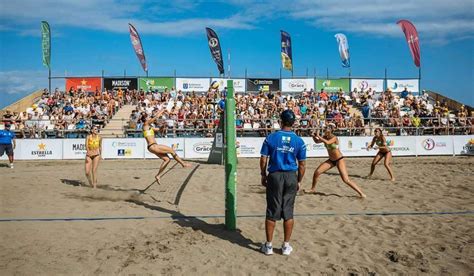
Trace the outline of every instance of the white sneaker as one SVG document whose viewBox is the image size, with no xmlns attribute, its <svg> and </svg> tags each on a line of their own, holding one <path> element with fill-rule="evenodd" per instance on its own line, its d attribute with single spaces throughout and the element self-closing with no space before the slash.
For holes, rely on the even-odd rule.
<svg viewBox="0 0 474 276">
<path fill-rule="evenodd" d="M 273 247 L 271 246 L 267 246 L 266 243 L 264 243 L 261 248 L 261 252 L 265 254 L 266 255 L 273 255 Z"/>
<path fill-rule="evenodd" d="M 14 167 L 13 163 L 10 163 L 10 168 L 13 169 Z"/>
<path fill-rule="evenodd" d="M 293 250 L 294 249 L 290 246 L 292 245 L 284 246 L 283 244 L 282 249 L 282 254 L 287 256 L 290 255 Z"/>
</svg>

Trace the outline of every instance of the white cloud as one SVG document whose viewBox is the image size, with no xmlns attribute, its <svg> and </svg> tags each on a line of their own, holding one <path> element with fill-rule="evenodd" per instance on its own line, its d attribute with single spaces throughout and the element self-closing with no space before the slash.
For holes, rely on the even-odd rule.
<svg viewBox="0 0 474 276">
<path fill-rule="evenodd" d="M 26 95 L 38 90 L 48 87 L 48 73 L 46 69 L 44 70 L 32 70 L 22 71 L 18 70 L 8 71 L 0 71 L 0 93 L 13 94 L 17 94 Z M 64 87 L 64 80 L 52 80 L 52 87 L 57 87 L 60 85 L 59 87 Z"/>
<path fill-rule="evenodd" d="M 231 0 L 233 4 L 240 6 L 250 14 L 255 14 L 258 10 L 264 15 L 269 9 L 272 17 L 289 18 L 296 20 L 300 20 L 320 29 L 328 30 L 336 32 L 342 31 L 357 34 L 369 34 L 392 37 L 403 35 L 396 22 L 401 19 L 407 19 L 413 22 L 420 34 L 421 40 L 440 43 L 444 43 L 454 40 L 460 40 L 474 37 L 474 2 L 470 0 L 458 0 L 454 1 L 436 0 L 423 1 L 419 0 L 357 0 L 345 1 L 323 0 L 294 0 L 290 5 L 283 5 L 278 1 L 258 1 L 259 7 L 266 7 L 266 9 L 255 9 L 255 4 L 250 1 Z"/>
<path fill-rule="evenodd" d="M 3 22 L 12 22 L 12 26 L 4 26 L 16 29 L 25 28 L 27 31 L 21 31 L 22 35 L 34 34 L 31 30 L 37 27 L 39 31 L 39 21 L 44 20 L 49 22 L 53 29 L 56 26 L 64 26 L 103 30 L 113 32 L 128 32 L 128 22 L 134 23 L 141 33 L 158 34 L 172 36 L 179 36 L 197 32 L 202 32 L 206 26 L 210 26 L 227 29 L 251 29 L 254 27 L 249 23 L 249 19 L 236 14 L 226 18 L 187 18 L 170 21 L 163 21 L 157 22 L 136 18 L 143 18 L 140 13 L 146 12 L 145 1 L 132 1 L 128 2 L 116 0 L 82 0 L 78 1 L 72 0 L 65 1 L 55 0 L 38 1 L 34 0 L 22 0 L 18 1 L 4 1 L 0 10 L 0 17 L 6 20 Z M 171 5 L 164 6 L 162 11 L 171 11 L 177 7 Z M 184 2 L 182 5 L 188 8 L 193 7 L 191 3 L 187 6 Z M 157 10 L 161 7 L 155 5 L 152 10 Z"/>
<path fill-rule="evenodd" d="M 417 28 L 423 42 L 445 43 L 454 40 L 468 39 L 474 37 L 474 2 L 470 0 L 447 1 L 443 0 L 356 0 L 346 1 L 324 0 L 294 0 L 285 5 L 281 1 L 263 0 L 258 1 L 240 0 L 220 1 L 235 7 L 238 11 L 232 15 L 224 17 L 220 16 L 205 18 L 196 16 L 202 1 L 181 0 L 156 2 L 145 0 L 126 1 L 120 0 L 18 0 L 14 1 L 2 1 L 0 15 L 3 20 L 0 31 L 14 29 L 23 35 L 39 35 L 39 21 L 48 20 L 53 28 L 62 26 L 75 27 L 125 33 L 129 30 L 126 25 L 130 22 L 137 26 L 140 33 L 156 34 L 170 36 L 180 36 L 203 32 L 204 27 L 209 26 L 221 29 L 252 29 L 258 27 L 259 23 L 281 18 L 301 21 L 321 29 L 337 32 L 347 32 L 355 34 L 386 36 L 390 37 L 403 36 L 399 28 L 395 23 L 400 19 L 407 19 L 413 22 Z M 173 20 L 163 20 L 157 15 L 162 15 L 166 18 L 181 18 Z M 159 18 L 154 20 L 149 18 Z"/>
</svg>

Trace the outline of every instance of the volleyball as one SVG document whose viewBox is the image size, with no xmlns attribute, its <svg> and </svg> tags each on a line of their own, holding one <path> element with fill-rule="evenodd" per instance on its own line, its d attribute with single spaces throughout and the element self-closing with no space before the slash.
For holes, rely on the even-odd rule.
<svg viewBox="0 0 474 276">
<path fill-rule="evenodd" d="M 218 81 L 213 81 L 211 84 L 211 88 L 214 89 L 218 89 L 220 84 L 219 83 Z"/>
</svg>

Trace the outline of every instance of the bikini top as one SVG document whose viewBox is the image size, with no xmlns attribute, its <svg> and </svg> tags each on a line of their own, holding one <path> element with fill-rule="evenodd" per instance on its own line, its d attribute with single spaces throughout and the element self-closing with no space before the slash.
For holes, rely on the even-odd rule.
<svg viewBox="0 0 474 276">
<path fill-rule="evenodd" d="M 98 137 L 98 136 L 94 138 L 93 136 L 90 136 L 87 141 L 88 147 L 90 150 L 94 150 L 99 148 L 100 146 L 100 137 Z"/>
<path fill-rule="evenodd" d="M 149 128 L 148 130 L 144 130 L 143 133 L 143 134 L 145 138 L 148 137 L 153 136 L 153 138 L 155 134 L 153 128 Z"/>
<path fill-rule="evenodd" d="M 325 144 L 326 149 L 331 150 L 338 149 L 338 145 L 339 146 L 335 141 L 335 143 L 329 144 Z"/>
<path fill-rule="evenodd" d="M 381 139 L 377 139 L 376 141 L 376 145 L 380 147 L 381 147 L 385 146 L 384 141 Z"/>
</svg>

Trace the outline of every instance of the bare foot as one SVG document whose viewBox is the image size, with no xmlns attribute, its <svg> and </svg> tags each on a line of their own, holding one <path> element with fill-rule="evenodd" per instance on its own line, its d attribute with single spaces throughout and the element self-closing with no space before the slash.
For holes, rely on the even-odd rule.
<svg viewBox="0 0 474 276">
<path fill-rule="evenodd" d="M 158 176 L 155 176 L 156 181 L 158 185 L 161 185 L 160 178 L 160 176 L 156 175 Z"/>
<path fill-rule="evenodd" d="M 366 195 L 362 193 L 363 194 L 358 195 L 363 199 L 367 197 Z"/>
<path fill-rule="evenodd" d="M 186 163 L 183 163 L 182 167 L 185 168 L 193 167 L 192 166 L 192 165 L 188 163 L 184 162 Z"/>
<path fill-rule="evenodd" d="M 309 194 L 316 194 L 316 190 L 314 189 L 310 189 L 308 190 L 304 190 L 303 189 L 304 193 Z"/>
<path fill-rule="evenodd" d="M 395 180 L 395 178 L 391 178 L 391 181 L 394 182 Z"/>
</svg>

